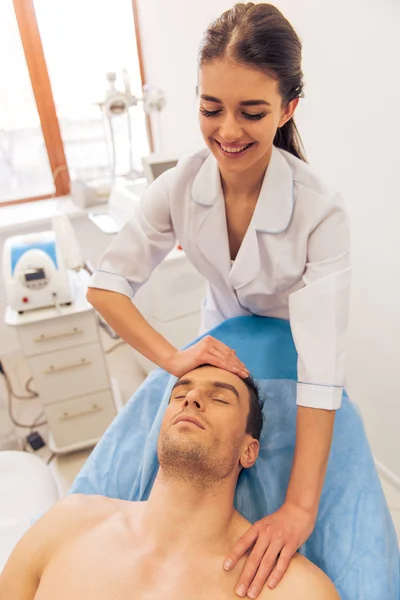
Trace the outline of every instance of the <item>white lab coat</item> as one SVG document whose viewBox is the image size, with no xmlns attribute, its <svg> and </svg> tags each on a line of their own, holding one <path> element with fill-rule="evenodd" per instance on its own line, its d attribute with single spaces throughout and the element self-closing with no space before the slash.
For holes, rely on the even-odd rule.
<svg viewBox="0 0 400 600">
<path fill-rule="evenodd" d="M 99 270 L 92 276 L 91 287 L 115 291 L 132 298 L 135 293 L 179 240 L 189 259 L 208 282 L 207 294 L 202 307 L 202 330 L 206 331 L 228 318 L 252 314 L 289 319 L 298 355 L 297 405 L 333 410 L 340 407 L 343 392 L 345 337 L 347 326 L 350 277 L 349 234 L 348 221 L 339 195 L 327 189 L 307 164 L 288 153 L 274 147 L 253 217 L 233 265 L 230 260 L 224 199 L 217 162 L 207 149 L 181 159 L 176 167 L 160 176 L 145 192 L 134 215 L 117 236 L 100 259 Z"/>
</svg>

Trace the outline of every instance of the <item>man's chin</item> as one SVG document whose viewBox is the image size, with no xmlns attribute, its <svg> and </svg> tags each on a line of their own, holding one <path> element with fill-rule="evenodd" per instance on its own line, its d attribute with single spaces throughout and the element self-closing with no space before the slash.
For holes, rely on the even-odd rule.
<svg viewBox="0 0 400 600">
<path fill-rule="evenodd" d="M 204 462 L 207 456 L 207 450 L 204 444 L 199 441 L 191 432 L 176 432 L 172 435 L 164 435 L 160 442 L 158 452 L 160 465 L 168 467 L 175 466 L 185 467 L 192 471 L 198 468 L 198 462 Z"/>
</svg>

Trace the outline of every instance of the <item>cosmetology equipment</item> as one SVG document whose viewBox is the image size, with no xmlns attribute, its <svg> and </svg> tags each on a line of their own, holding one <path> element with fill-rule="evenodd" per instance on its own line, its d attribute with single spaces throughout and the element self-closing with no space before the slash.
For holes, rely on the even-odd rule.
<svg viewBox="0 0 400 600">
<path fill-rule="evenodd" d="M 55 306 L 63 304 L 69 304 L 73 302 L 73 290 L 70 271 L 82 269 L 83 263 L 73 229 L 68 219 L 63 215 L 59 215 L 52 220 L 53 230 L 20 235 L 8 238 L 5 242 L 3 252 L 3 275 L 7 301 L 10 307 L 20 313 L 49 306 Z"/>
<path fill-rule="evenodd" d="M 6 325 L 15 328 L 24 355 L 49 429 L 48 446 L 55 453 L 62 454 L 94 446 L 112 421 L 122 404 L 117 381 L 110 378 L 104 350 L 99 334 L 96 313 L 85 297 L 90 277 L 85 268 L 71 273 L 74 292 L 74 299 L 71 305 L 46 307 L 20 314 L 7 305 L 4 321 Z"/>
<path fill-rule="evenodd" d="M 142 102 L 144 114 L 149 114 L 155 111 L 159 113 L 165 105 L 165 97 L 161 91 L 147 86 L 143 86 L 143 98 L 138 98 L 131 93 L 128 71 L 123 69 L 123 83 L 124 87 L 123 91 L 117 90 L 115 85 L 116 81 L 116 72 L 108 72 L 106 76 L 109 86 L 106 95 L 105 100 L 99 103 L 103 117 L 105 130 L 110 142 L 109 147 L 109 158 L 112 181 L 115 181 L 116 175 L 127 175 L 133 179 L 141 175 L 135 168 L 133 162 L 133 153 L 132 128 L 130 114 L 130 109 L 138 106 L 138 102 Z M 121 125 L 121 117 L 125 117 L 125 122 L 123 128 L 127 135 L 127 142 L 124 149 L 120 143 L 119 154 L 123 148 L 126 156 L 117 156 L 118 142 L 117 144 L 118 129 Z"/>
<path fill-rule="evenodd" d="M 142 165 L 138 158 L 140 154 L 146 153 L 146 149 L 136 148 L 132 126 L 131 109 L 137 107 L 141 101 L 143 110 L 146 115 L 154 112 L 159 115 L 165 104 L 165 98 L 163 92 L 147 85 L 143 86 L 143 95 L 140 99 L 131 93 L 128 71 L 123 70 L 123 91 L 116 89 L 117 74 L 113 72 L 106 73 L 108 88 L 104 100 L 98 103 L 101 110 L 106 143 L 110 174 L 108 178 L 103 176 L 84 181 L 77 177 L 72 177 L 71 186 L 71 195 L 74 202 L 81 209 L 106 203 L 110 195 L 113 184 L 120 180 L 132 181 L 143 176 L 143 165 L 146 169 L 146 164 Z M 159 125 L 158 137 L 160 146 L 162 146 L 161 137 L 161 129 Z M 134 150 L 138 155 L 136 162 L 134 158 Z M 156 178 L 152 177 L 149 182 Z"/>
</svg>

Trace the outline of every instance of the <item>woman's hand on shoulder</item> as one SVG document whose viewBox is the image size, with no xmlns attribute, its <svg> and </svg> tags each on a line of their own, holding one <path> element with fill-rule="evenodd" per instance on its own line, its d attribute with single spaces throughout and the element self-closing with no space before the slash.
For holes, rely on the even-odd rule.
<svg viewBox="0 0 400 600">
<path fill-rule="evenodd" d="M 236 355 L 235 351 L 214 337 L 207 335 L 193 345 L 183 350 L 177 350 L 171 357 L 167 369 L 173 375 L 179 377 L 202 365 L 207 364 L 229 371 L 243 378 L 249 376 L 249 371 Z"/>
</svg>

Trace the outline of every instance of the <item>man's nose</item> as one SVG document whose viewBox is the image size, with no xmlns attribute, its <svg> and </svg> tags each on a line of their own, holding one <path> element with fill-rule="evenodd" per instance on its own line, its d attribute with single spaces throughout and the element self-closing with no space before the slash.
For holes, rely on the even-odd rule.
<svg viewBox="0 0 400 600">
<path fill-rule="evenodd" d="M 219 132 L 222 140 L 228 143 L 232 143 L 238 141 L 242 137 L 243 133 L 243 129 L 237 121 L 234 115 L 226 115 L 223 122 L 221 123 Z"/>
<path fill-rule="evenodd" d="M 202 391 L 198 389 L 191 389 L 186 395 L 184 402 L 184 407 L 188 407 L 192 406 L 198 409 L 203 409 L 204 407 L 204 395 Z"/>
</svg>

